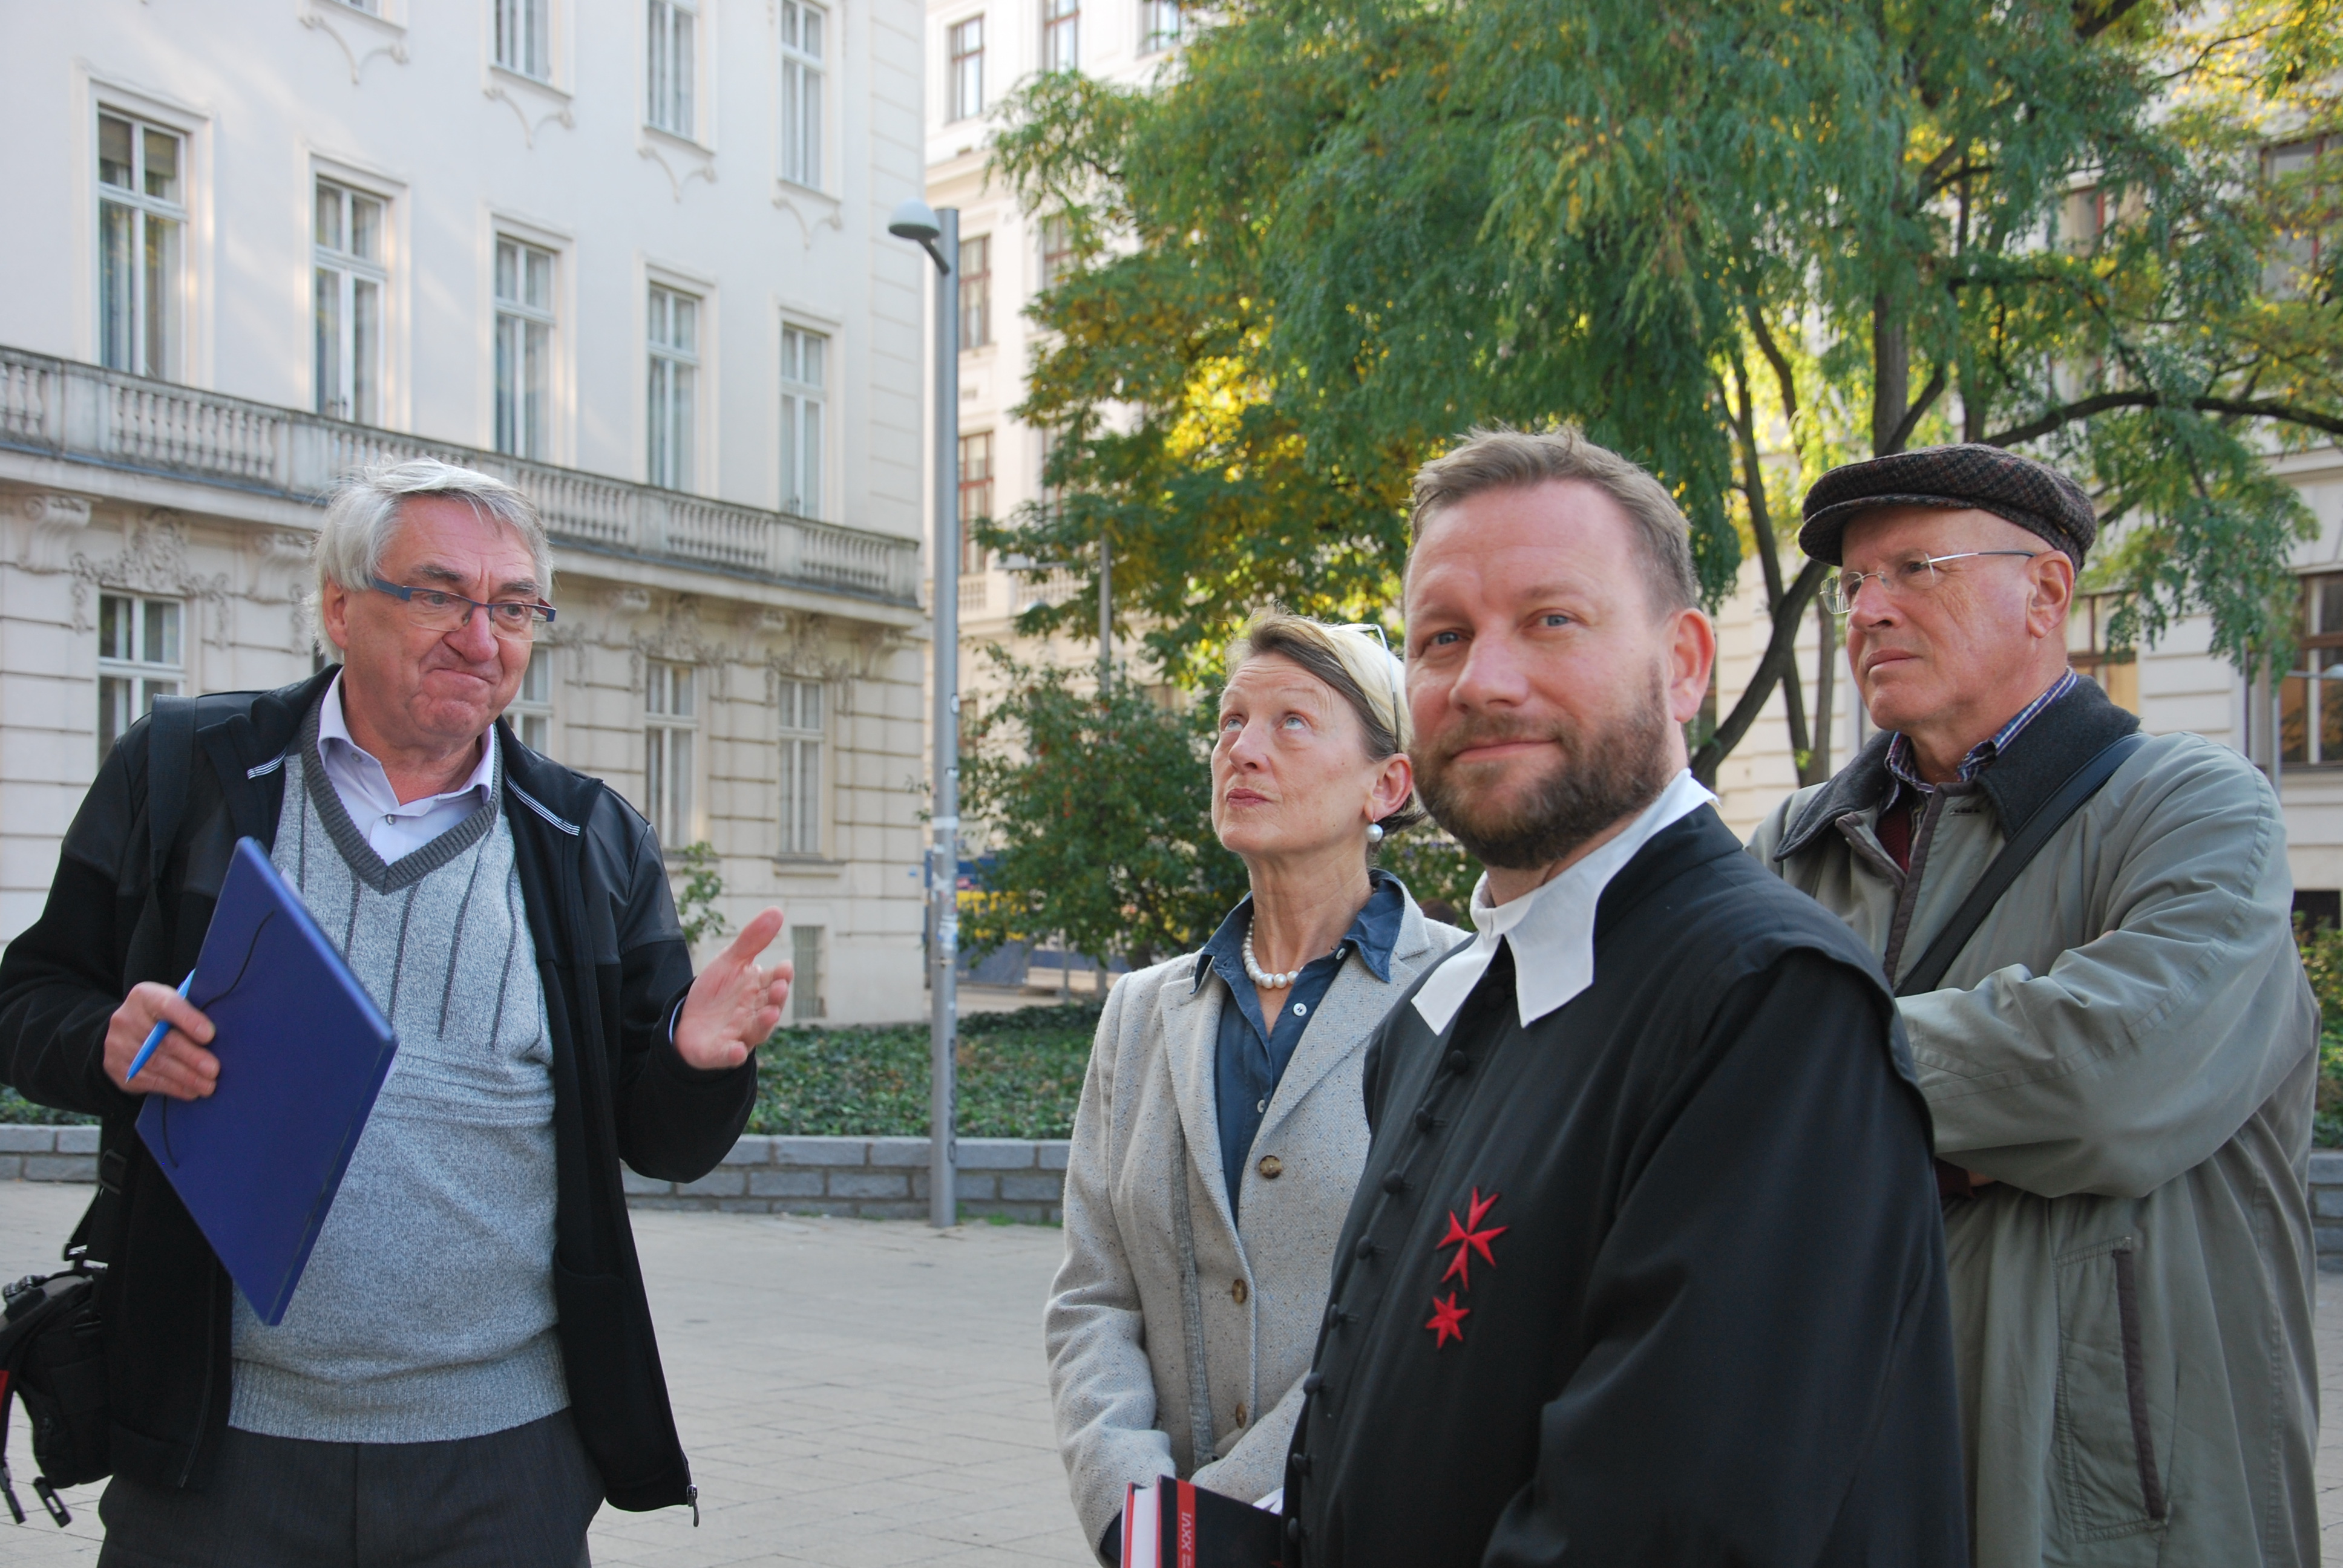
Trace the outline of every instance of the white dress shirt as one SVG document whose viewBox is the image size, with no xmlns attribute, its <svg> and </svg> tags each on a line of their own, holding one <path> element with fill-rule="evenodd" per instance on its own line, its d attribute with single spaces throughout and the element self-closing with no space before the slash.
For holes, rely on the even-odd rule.
<svg viewBox="0 0 2343 1568">
<path fill-rule="evenodd" d="M 324 771 L 345 809 L 376 854 L 387 864 L 394 863 L 461 823 L 489 799 L 494 787 L 495 757 L 492 738 L 484 738 L 478 760 L 468 779 L 455 789 L 400 803 L 379 760 L 355 743 L 347 729 L 337 673 L 322 699 L 319 716 L 319 751 Z"/>
<path fill-rule="evenodd" d="M 1500 940 L 1512 940 L 1518 1011 L 1523 1028 L 1567 1003 L 1594 982 L 1594 930 L 1599 898 L 1611 879 L 1658 832 L 1716 798 L 1684 769 L 1627 829 L 1531 892 L 1501 905 L 1491 904 L 1485 872 L 1470 901 L 1475 938 L 1440 966 L 1414 995 L 1413 1005 L 1434 1032 L 1443 1032 L 1493 960 Z"/>
</svg>

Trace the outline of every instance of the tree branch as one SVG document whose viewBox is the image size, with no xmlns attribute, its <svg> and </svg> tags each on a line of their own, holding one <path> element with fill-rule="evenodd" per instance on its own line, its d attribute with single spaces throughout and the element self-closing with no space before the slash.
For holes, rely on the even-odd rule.
<svg viewBox="0 0 2343 1568">
<path fill-rule="evenodd" d="M 2087 5 L 2085 0 L 2076 0 L 2073 9 L 2076 35 L 2085 41 L 2094 38 L 2118 22 L 2139 5 L 2140 0 L 2109 0 L 2108 4 L 2096 9 Z"/>
<path fill-rule="evenodd" d="M 1946 387 L 1948 377 L 1947 368 L 1940 363 L 1935 369 L 1930 379 L 1890 434 L 1890 445 L 1883 451 L 1874 455 L 1886 455 L 1903 450 L 1916 425 Z"/>
<path fill-rule="evenodd" d="M 2105 392 L 2049 411 L 2032 420 L 1984 437 L 1985 444 L 2006 447 L 2038 438 L 2077 420 L 2120 408 L 2148 408 L 2175 406 L 2177 402 L 2152 389 Z M 2231 398 L 2207 397 L 2177 401 L 2177 405 L 2200 412 L 2272 419 L 2343 437 L 2343 417 L 2303 407 L 2278 399 Z"/>
<path fill-rule="evenodd" d="M 1775 687 L 1795 660 L 1797 634 L 1805 610 L 1818 591 L 1825 576 L 1831 568 L 1819 559 L 1810 559 L 1774 608 L 1768 646 L 1747 689 L 1713 735 L 1698 749 L 1692 760 L 1692 771 L 1704 784 L 1713 788 L 1716 768 L 1746 734 Z"/>
</svg>

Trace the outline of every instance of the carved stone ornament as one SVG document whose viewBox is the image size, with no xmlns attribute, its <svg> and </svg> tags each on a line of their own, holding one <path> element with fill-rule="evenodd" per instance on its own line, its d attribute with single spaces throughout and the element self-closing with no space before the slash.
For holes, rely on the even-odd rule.
<svg viewBox="0 0 2343 1568">
<path fill-rule="evenodd" d="M 640 614 L 649 610 L 651 603 L 651 593 L 647 588 L 630 586 L 613 588 L 605 595 L 605 604 L 614 612 L 620 614 Z"/>
<path fill-rule="evenodd" d="M 25 519 L 30 525 L 20 560 L 22 568 L 30 572 L 55 573 L 69 570 L 75 544 L 81 532 L 91 525 L 92 503 L 88 498 L 69 494 L 37 492 L 7 498 L 4 510 Z"/>
<path fill-rule="evenodd" d="M 89 608 L 93 588 L 116 588 L 180 598 L 210 607 L 212 628 L 207 640 L 218 648 L 228 646 L 230 578 L 224 573 L 200 578 L 189 569 L 185 523 L 176 513 L 158 508 L 127 528 L 123 553 L 98 560 L 78 552 L 72 557 L 74 626 L 78 633 L 95 629 Z"/>
</svg>

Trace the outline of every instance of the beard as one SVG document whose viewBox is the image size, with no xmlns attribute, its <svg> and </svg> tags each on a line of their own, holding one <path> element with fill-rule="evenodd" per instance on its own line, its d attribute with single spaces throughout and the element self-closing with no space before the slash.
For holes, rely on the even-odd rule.
<svg viewBox="0 0 2343 1568">
<path fill-rule="evenodd" d="M 1612 722 L 1590 730 L 1559 719 L 1535 723 L 1468 718 L 1416 759 L 1419 794 L 1433 817 L 1456 841 L 1488 866 L 1526 870 L 1562 860 L 1598 834 L 1641 811 L 1658 797 L 1667 782 L 1669 717 L 1660 669 L 1654 667 L 1644 695 Z M 1477 768 L 1454 762 L 1457 752 L 1473 747 L 1519 740 L 1551 741 L 1564 753 L 1560 764 L 1532 783 L 1517 806 L 1500 804 L 1483 781 L 1470 777 Z"/>
</svg>

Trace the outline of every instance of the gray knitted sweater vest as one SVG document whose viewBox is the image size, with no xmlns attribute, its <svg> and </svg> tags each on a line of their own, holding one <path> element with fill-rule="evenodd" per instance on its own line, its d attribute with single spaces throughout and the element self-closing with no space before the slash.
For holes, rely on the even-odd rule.
<svg viewBox="0 0 2343 1568">
<path fill-rule="evenodd" d="M 316 1441 L 407 1442 L 473 1437 L 535 1421 L 568 1405 L 551 1284 L 556 1188 L 549 1030 L 498 778 L 488 802 L 439 838 L 387 866 L 372 851 L 324 773 L 314 707 L 287 762 L 286 791 L 273 856 L 398 1034 L 397 1053 L 282 1324 L 264 1326 L 239 1293 L 235 1302 L 232 1425 L 249 1432 Z"/>
</svg>

